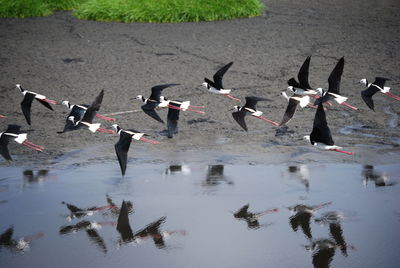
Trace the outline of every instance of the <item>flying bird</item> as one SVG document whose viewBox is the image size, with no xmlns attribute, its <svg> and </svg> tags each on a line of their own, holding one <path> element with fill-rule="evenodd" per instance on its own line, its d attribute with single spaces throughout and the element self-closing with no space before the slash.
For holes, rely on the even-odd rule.
<svg viewBox="0 0 400 268">
<path fill-rule="evenodd" d="M 249 114 L 260 119 L 265 121 L 273 125 L 278 126 L 279 124 L 273 121 L 267 119 L 262 116 L 263 112 L 257 110 L 256 106 L 258 101 L 264 101 L 269 99 L 267 99 L 253 96 L 247 96 L 245 105 L 241 107 L 242 106 L 234 106 L 235 113 L 234 111 L 232 114 L 233 117 L 239 125 L 246 131 L 248 131 L 248 129 L 245 121 L 245 117 L 248 113 Z"/>
<path fill-rule="evenodd" d="M 372 98 L 377 92 L 381 92 L 387 96 L 396 100 L 400 100 L 400 97 L 395 95 L 390 92 L 390 87 L 386 87 L 385 84 L 386 81 L 390 81 L 391 80 L 386 78 L 380 77 L 376 77 L 374 82 L 373 83 L 369 83 L 367 79 L 362 79 L 361 78 L 360 83 L 366 86 L 368 88 L 362 91 L 361 92 L 361 96 L 363 100 L 371 110 L 375 111 L 374 108 L 374 103 Z"/>
<path fill-rule="evenodd" d="M 57 104 L 57 102 L 53 100 L 46 98 L 46 96 L 30 91 L 23 89 L 20 84 L 17 84 L 16 86 L 18 90 L 22 91 L 21 92 L 24 96 L 23 100 L 20 105 L 23 113 L 28 124 L 29 125 L 31 125 L 31 106 L 34 99 L 38 101 L 47 108 L 53 111 L 54 111 L 50 104 Z"/>
<path fill-rule="evenodd" d="M 8 125 L 8 127 L 5 131 L 0 133 L 0 153 L 6 160 L 11 161 L 12 161 L 12 159 L 8 149 L 8 145 L 10 141 L 12 139 L 16 142 L 22 145 L 35 150 L 38 151 L 43 151 L 44 147 L 37 145 L 32 143 L 27 140 L 27 133 L 21 131 L 21 126 L 15 125 Z"/>
<path fill-rule="evenodd" d="M 105 129 L 100 127 L 101 123 L 92 123 L 95 117 L 100 108 L 104 94 L 104 90 L 102 90 L 90 106 L 86 110 L 82 109 L 77 106 L 73 107 L 67 117 L 65 125 L 64 130 L 57 133 L 63 133 L 80 129 L 87 129 L 93 133 L 97 131 L 110 134 L 114 134 L 114 131 Z"/>
<path fill-rule="evenodd" d="M 292 95 L 294 96 L 289 97 L 286 93 L 287 92 L 282 92 L 281 94 L 288 102 L 288 104 L 281 122 L 279 125 L 281 126 L 289 122 L 293 117 L 295 113 L 298 104 L 302 109 L 310 103 L 310 97 L 307 95 L 302 96 L 297 94 Z"/>
<path fill-rule="evenodd" d="M 205 80 L 202 85 L 207 88 L 209 92 L 223 95 L 238 102 L 241 100 L 230 95 L 231 89 L 225 89 L 223 86 L 222 80 L 224 75 L 231 66 L 232 66 L 233 62 L 230 62 L 221 68 L 215 73 L 213 77 L 213 81 L 212 81 L 207 78 L 203 79 Z"/>
<path fill-rule="evenodd" d="M 324 92 L 325 91 L 321 88 L 317 88 L 317 90 L 322 96 L 322 97 L 316 100 L 314 104 L 317 105 L 320 103 L 322 103 L 330 100 L 334 100 L 338 103 L 347 107 L 353 110 L 357 110 L 359 109 L 353 106 L 352 106 L 345 101 L 349 98 L 340 95 L 340 89 L 341 77 L 343 73 L 344 65 L 345 61 L 343 56 L 338 62 L 335 67 L 332 71 L 328 79 L 328 90 Z"/>
<path fill-rule="evenodd" d="M 334 151 L 351 155 L 355 153 L 341 150 L 343 148 L 335 145 L 334 146 L 334 142 L 332 138 L 330 130 L 327 123 L 326 116 L 322 103 L 319 103 L 315 116 L 313 124 L 313 130 L 309 136 L 304 136 L 304 139 L 310 141 L 312 145 L 316 146 L 318 149 Z"/>
<path fill-rule="evenodd" d="M 72 104 L 68 101 L 62 101 L 62 103 L 61 104 L 65 106 L 72 112 L 72 110 L 74 110 L 74 114 L 79 115 L 77 114 L 81 115 L 79 119 L 77 118 L 75 118 L 79 121 L 83 116 L 84 112 L 91 106 L 87 104 L 79 104 L 81 105 L 76 104 Z M 109 121 L 114 121 L 117 119 L 113 118 L 107 117 L 103 115 L 96 113 L 95 117 L 101 119 Z"/>
<path fill-rule="evenodd" d="M 121 128 L 116 123 L 112 126 L 116 133 L 120 136 L 119 141 L 114 145 L 116 153 L 120 166 L 123 177 L 125 174 L 126 169 L 127 165 L 127 159 L 128 153 L 132 139 L 138 140 L 149 143 L 154 144 L 159 144 L 159 142 L 147 139 L 143 137 L 145 134 L 135 130 L 124 130 Z"/>
</svg>

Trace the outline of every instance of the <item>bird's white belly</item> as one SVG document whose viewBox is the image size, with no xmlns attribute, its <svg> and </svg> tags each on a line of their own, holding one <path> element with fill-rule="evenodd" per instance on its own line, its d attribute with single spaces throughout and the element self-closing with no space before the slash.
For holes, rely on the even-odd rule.
<svg viewBox="0 0 400 268">
<path fill-rule="evenodd" d="M 132 137 L 132 139 L 139 140 L 140 140 L 140 138 L 145 134 L 143 133 L 135 133 Z"/>
<path fill-rule="evenodd" d="M 341 104 L 347 100 L 349 98 L 333 93 L 327 93 L 335 97 L 335 101 L 339 103 L 340 104 Z"/>
<path fill-rule="evenodd" d="M 209 90 L 211 93 L 220 94 L 229 94 L 231 91 L 231 89 L 221 89 L 219 90 L 215 88 L 210 86 Z"/>
</svg>

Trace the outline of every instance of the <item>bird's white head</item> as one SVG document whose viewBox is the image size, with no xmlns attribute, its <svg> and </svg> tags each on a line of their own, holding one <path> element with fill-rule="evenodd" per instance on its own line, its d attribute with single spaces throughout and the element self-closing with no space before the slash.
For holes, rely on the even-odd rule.
<svg viewBox="0 0 400 268">
<path fill-rule="evenodd" d="M 202 85 L 203 86 L 208 89 L 210 88 L 209 84 L 207 82 L 203 82 Z"/>
<path fill-rule="evenodd" d="M 303 135 L 303 139 L 310 142 L 310 136 L 308 135 L 304 136 Z"/>
<path fill-rule="evenodd" d="M 120 128 L 118 124 L 113 124 L 112 127 L 113 130 L 118 133 L 120 129 Z"/>
<path fill-rule="evenodd" d="M 69 116 L 67 119 L 73 123 L 75 124 L 75 120 L 74 116 Z"/>
<path fill-rule="evenodd" d="M 279 94 L 282 96 L 286 99 L 289 100 L 289 98 L 285 91 L 283 91 Z"/>
<path fill-rule="evenodd" d="M 233 105 L 233 110 L 236 111 L 240 111 L 241 107 L 242 106 L 236 105 L 234 107 Z"/>
<path fill-rule="evenodd" d="M 62 101 L 62 103 L 61 104 L 69 108 L 70 106 L 70 105 L 69 101 Z"/>
<path fill-rule="evenodd" d="M 144 101 L 144 99 L 142 95 L 138 95 L 134 98 L 138 100 Z"/>
<path fill-rule="evenodd" d="M 321 88 L 317 88 L 316 90 L 321 97 L 324 93 L 323 89 Z"/>
<path fill-rule="evenodd" d="M 295 90 L 293 86 L 290 86 L 286 89 L 291 92 L 295 92 Z"/>
<path fill-rule="evenodd" d="M 360 83 L 365 86 L 369 85 L 368 84 L 368 82 L 366 78 L 364 78 L 360 80 Z"/>
<path fill-rule="evenodd" d="M 24 91 L 22 88 L 20 84 L 16 84 L 16 88 L 22 92 Z"/>
</svg>

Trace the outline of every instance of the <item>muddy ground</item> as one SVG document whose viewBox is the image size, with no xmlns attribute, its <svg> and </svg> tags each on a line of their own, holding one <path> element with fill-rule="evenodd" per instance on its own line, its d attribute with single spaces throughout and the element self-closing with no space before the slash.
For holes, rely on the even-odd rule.
<svg viewBox="0 0 400 268">
<path fill-rule="evenodd" d="M 387 83 L 395 94 L 400 95 L 400 2 L 396 0 L 376 1 L 372 0 L 352 1 L 273 0 L 265 2 L 267 9 L 264 15 L 256 18 L 213 22 L 171 24 L 141 23 L 112 23 L 77 20 L 68 12 L 58 12 L 48 17 L 20 19 L 0 19 L 0 113 L 8 116 L 0 121 L 0 129 L 5 129 L 7 124 L 16 123 L 29 130 L 29 140 L 46 148 L 45 153 L 38 153 L 12 143 L 9 150 L 15 159 L 14 166 L 26 161 L 40 165 L 48 165 L 65 153 L 84 148 L 94 148 L 95 155 L 87 158 L 115 159 L 113 145 L 119 137 L 99 133 L 93 134 L 87 131 L 72 132 L 60 135 L 55 132 L 62 130 L 68 111 L 64 106 L 57 105 L 53 113 L 35 101 L 32 106 L 32 125 L 29 129 L 19 107 L 22 97 L 15 87 L 18 82 L 24 87 L 58 101 L 68 100 L 72 103 L 91 103 L 100 90 L 105 89 L 105 94 L 100 114 L 108 114 L 121 111 L 139 110 L 136 112 L 115 116 L 122 128 L 134 128 L 150 134 L 150 138 L 160 141 L 160 145 L 136 143 L 131 147 L 130 157 L 154 156 L 164 159 L 170 155 L 184 152 L 185 158 L 195 155 L 224 154 L 239 155 L 262 163 L 325 161 L 334 162 L 383 163 L 397 163 L 400 158 L 398 116 L 400 103 L 379 93 L 375 98 L 376 112 L 369 110 L 359 96 L 363 86 L 357 82 L 362 78 L 373 80 L 376 75 L 393 79 Z M 201 85 L 205 76 L 211 78 L 217 69 L 231 61 L 235 62 L 224 78 L 225 88 L 233 88 L 232 95 L 239 98 L 252 95 L 268 98 L 272 101 L 260 103 L 258 107 L 268 119 L 281 121 L 287 102 L 278 94 L 287 87 L 287 80 L 296 75 L 304 59 L 311 54 L 310 83 L 313 87 L 327 87 L 327 78 L 339 58 L 344 56 L 346 61 L 341 86 L 342 94 L 349 97 L 348 103 L 361 108 L 357 112 L 337 104 L 326 113 L 335 143 L 357 154 L 353 156 L 330 152 L 319 152 L 301 138 L 310 133 L 315 110 L 310 108 L 299 110 L 286 129 L 272 126 L 255 118 L 247 118 L 248 133 L 242 130 L 232 118 L 230 109 L 237 103 L 227 98 L 209 93 Z M 163 94 L 170 99 L 190 100 L 193 105 L 206 105 L 205 116 L 189 112 L 181 113 L 179 132 L 172 140 L 162 134 L 166 127 L 140 111 L 141 103 L 130 99 L 139 94 L 149 96 L 151 86 L 165 83 L 181 83 L 178 87 L 166 89 Z M 111 123 L 98 120 L 108 129 Z M 167 111 L 158 112 L 165 120 Z M 0 160 L 1 166 L 7 162 Z"/>
</svg>

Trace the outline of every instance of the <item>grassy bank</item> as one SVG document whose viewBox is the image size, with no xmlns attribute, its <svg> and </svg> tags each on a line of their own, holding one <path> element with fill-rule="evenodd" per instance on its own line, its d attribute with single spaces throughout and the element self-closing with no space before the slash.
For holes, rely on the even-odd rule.
<svg viewBox="0 0 400 268">
<path fill-rule="evenodd" d="M 257 16 L 261 14 L 264 7 L 260 0 L 0 0 L 0 17 L 5 18 L 19 18 L 50 15 L 55 10 L 74 10 L 74 15 L 81 19 L 104 21 L 135 22 L 177 22 L 222 20 Z"/>
</svg>

